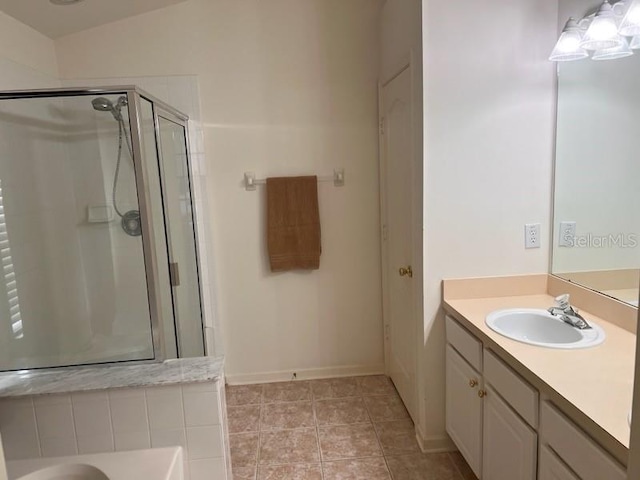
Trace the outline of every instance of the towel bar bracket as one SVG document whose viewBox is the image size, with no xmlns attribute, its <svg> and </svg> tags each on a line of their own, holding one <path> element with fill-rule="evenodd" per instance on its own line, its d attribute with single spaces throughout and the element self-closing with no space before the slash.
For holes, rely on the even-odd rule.
<svg viewBox="0 0 640 480">
<path fill-rule="evenodd" d="M 333 176 L 319 176 L 318 179 L 319 182 L 333 182 L 334 186 L 341 187 L 345 185 L 345 170 L 342 168 L 338 169 L 334 169 Z M 244 185 L 246 191 L 252 191 L 257 189 L 257 185 L 262 185 L 266 184 L 266 179 L 257 179 L 254 172 L 244 172 Z"/>
</svg>

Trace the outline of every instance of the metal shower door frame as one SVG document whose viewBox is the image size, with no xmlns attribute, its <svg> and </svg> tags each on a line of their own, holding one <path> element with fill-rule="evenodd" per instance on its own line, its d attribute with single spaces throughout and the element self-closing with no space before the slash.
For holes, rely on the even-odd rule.
<svg viewBox="0 0 640 480">
<path fill-rule="evenodd" d="M 161 295 L 158 289 L 159 265 L 156 248 L 168 248 L 167 228 L 164 228 L 166 245 L 157 245 L 153 234 L 154 224 L 150 213 L 151 201 L 148 185 L 148 160 L 145 153 L 160 163 L 158 146 L 159 136 L 157 109 L 164 111 L 181 121 L 187 131 L 188 116 L 133 84 L 100 87 L 68 88 L 0 91 L 0 100 L 13 99 L 46 98 L 124 94 L 127 95 L 129 119 L 133 152 L 133 160 L 142 231 L 143 256 L 145 264 L 145 269 L 154 359 L 126 361 L 115 363 L 137 364 L 160 363 L 166 359 L 164 339 Z M 156 152 L 146 152 L 142 140 L 141 99 L 145 99 L 151 102 L 153 108 Z M 111 364 L 115 362 L 98 362 L 80 365 L 80 367 L 92 367 Z M 163 203 L 163 217 L 166 225 L 167 220 Z M 188 140 L 187 136 L 187 154 L 189 159 Z M 162 185 L 162 171 L 160 170 L 160 181 Z M 191 186 L 191 175 L 189 179 Z M 200 272 L 198 273 L 200 283 Z"/>
</svg>

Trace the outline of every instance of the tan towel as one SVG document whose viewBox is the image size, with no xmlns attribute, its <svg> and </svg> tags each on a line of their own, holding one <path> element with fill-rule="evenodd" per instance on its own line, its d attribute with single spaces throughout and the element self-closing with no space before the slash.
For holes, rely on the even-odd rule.
<svg viewBox="0 0 640 480">
<path fill-rule="evenodd" d="M 271 271 L 275 272 L 298 269 L 314 270 L 319 268 L 321 249 L 321 238 L 317 186 L 317 177 L 313 176 L 303 177 L 267 178 L 267 240 Z"/>
</svg>

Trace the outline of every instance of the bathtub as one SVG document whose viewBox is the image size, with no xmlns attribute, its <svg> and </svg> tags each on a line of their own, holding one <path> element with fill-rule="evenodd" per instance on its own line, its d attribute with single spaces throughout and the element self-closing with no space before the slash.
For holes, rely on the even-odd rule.
<svg viewBox="0 0 640 480">
<path fill-rule="evenodd" d="M 9 480 L 17 480 L 24 476 L 49 467 L 66 464 L 85 465 L 91 465 L 102 471 L 111 480 L 130 480 L 134 479 L 147 480 L 184 480 L 183 452 L 181 447 L 150 449 L 133 451 L 96 454 L 8 461 L 6 464 Z"/>
</svg>

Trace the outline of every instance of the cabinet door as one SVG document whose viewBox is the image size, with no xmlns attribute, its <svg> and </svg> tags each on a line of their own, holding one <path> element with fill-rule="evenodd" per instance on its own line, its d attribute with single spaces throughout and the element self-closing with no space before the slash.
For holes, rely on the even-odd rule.
<svg viewBox="0 0 640 480">
<path fill-rule="evenodd" d="M 538 468 L 539 472 L 538 476 L 538 480 L 579 480 L 579 479 L 548 447 L 542 445 L 540 452 L 540 459 Z"/>
<path fill-rule="evenodd" d="M 499 396 L 494 389 L 486 387 L 486 395 L 484 399 L 483 442 L 483 463 L 482 480 L 535 480 L 536 476 L 537 454 L 537 435 Z"/>
<path fill-rule="evenodd" d="M 480 375 L 448 344 L 446 359 L 446 430 L 470 466 L 476 476 L 480 477 L 482 456 L 482 400 L 478 395 L 481 382 Z"/>
</svg>

